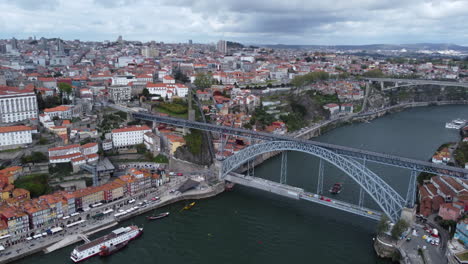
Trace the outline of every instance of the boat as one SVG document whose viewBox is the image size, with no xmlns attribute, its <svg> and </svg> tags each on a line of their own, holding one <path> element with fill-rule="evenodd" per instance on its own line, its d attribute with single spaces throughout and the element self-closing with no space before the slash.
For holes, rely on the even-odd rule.
<svg viewBox="0 0 468 264">
<path fill-rule="evenodd" d="M 109 249 L 109 254 L 110 254 L 123 247 L 122 244 L 127 243 L 139 237 L 143 232 L 143 228 L 139 228 L 138 226 L 132 225 L 133 226 L 122 227 L 114 230 L 110 233 L 106 235 L 86 243 L 75 248 L 72 252 L 70 257 L 73 262 L 77 263 L 85 260 L 101 253 L 103 246 Z"/>
<path fill-rule="evenodd" d="M 119 244 L 115 245 L 113 245 L 111 244 L 109 247 L 105 245 L 101 246 L 99 254 L 101 256 L 107 256 L 112 254 L 116 252 L 125 247 L 128 243 L 128 241 L 125 241 Z"/>
<path fill-rule="evenodd" d="M 193 202 L 189 204 L 184 207 L 183 210 L 188 210 L 192 208 L 195 204 L 195 202 Z"/>
<path fill-rule="evenodd" d="M 332 194 L 339 194 L 341 192 L 342 188 L 342 184 L 340 183 L 335 183 L 329 191 Z"/>
<path fill-rule="evenodd" d="M 230 191 L 234 188 L 235 184 L 231 182 L 226 182 L 225 187 L 225 189 L 226 191 Z"/>
<path fill-rule="evenodd" d="M 460 129 L 464 126 L 466 125 L 467 121 L 465 120 L 459 119 L 455 119 L 450 122 L 446 123 L 445 127 L 449 129 Z"/>
<path fill-rule="evenodd" d="M 146 217 L 148 221 L 149 220 L 154 220 L 158 219 L 163 218 L 169 215 L 169 212 L 165 212 L 154 216 L 148 216 Z"/>
</svg>

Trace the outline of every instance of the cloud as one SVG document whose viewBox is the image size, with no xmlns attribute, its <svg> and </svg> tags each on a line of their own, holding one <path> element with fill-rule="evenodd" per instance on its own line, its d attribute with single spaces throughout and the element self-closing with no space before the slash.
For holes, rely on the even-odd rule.
<svg viewBox="0 0 468 264">
<path fill-rule="evenodd" d="M 407 43 L 412 42 L 448 42 L 465 44 L 468 33 L 464 26 L 468 16 L 468 1 L 446 0 L 334 0 L 333 2 L 320 0 L 196 0 L 82 0 L 78 1 L 60 0 L 18 0 L 12 1 L 0 0 L 0 9 L 7 10 L 0 20 L 0 37 L 26 37 L 33 34 L 40 36 L 93 40 L 115 39 L 119 35 L 123 35 L 125 39 L 148 41 L 183 42 L 190 38 L 197 42 L 212 42 L 222 39 L 252 43 L 319 44 Z"/>
</svg>

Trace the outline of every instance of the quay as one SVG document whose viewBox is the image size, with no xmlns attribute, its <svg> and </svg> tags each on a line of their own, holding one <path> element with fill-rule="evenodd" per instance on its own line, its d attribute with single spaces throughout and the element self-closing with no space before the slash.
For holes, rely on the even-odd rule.
<svg viewBox="0 0 468 264">
<path fill-rule="evenodd" d="M 4 251 L 0 257 L 0 264 L 8 263 L 25 257 L 31 255 L 42 252 L 49 253 L 80 241 L 88 239 L 88 236 L 114 226 L 123 221 L 148 212 L 161 207 L 184 200 L 201 199 L 209 198 L 218 195 L 224 191 L 224 181 L 215 183 L 214 185 L 209 185 L 205 182 L 200 183 L 203 187 L 199 189 L 193 189 L 181 194 L 170 193 L 170 190 L 177 188 L 181 181 L 169 182 L 167 186 L 163 186 L 154 192 L 149 192 L 143 197 L 136 200 L 141 201 L 146 199 L 150 199 L 149 197 L 158 195 L 161 199 L 157 202 L 149 202 L 146 207 L 136 210 L 130 214 L 120 217 L 116 217 L 112 214 L 100 220 L 90 220 L 84 223 L 62 231 L 55 234 L 11 246 Z M 127 204 L 126 207 L 131 207 L 133 204 Z"/>
</svg>

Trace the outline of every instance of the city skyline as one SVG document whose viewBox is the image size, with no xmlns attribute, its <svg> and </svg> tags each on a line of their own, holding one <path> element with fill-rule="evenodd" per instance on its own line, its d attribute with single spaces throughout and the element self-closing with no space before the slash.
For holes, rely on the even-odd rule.
<svg viewBox="0 0 468 264">
<path fill-rule="evenodd" d="M 227 1 L 219 6 L 216 1 L 206 0 L 193 3 L 184 0 L 170 1 L 122 0 L 118 1 L 98 0 L 87 0 L 74 3 L 60 0 L 48 0 L 39 2 L 28 0 L 14 1 L 0 1 L 0 7 L 4 10 L 8 10 L 0 20 L 3 28 L 0 38 L 27 38 L 31 36 L 53 38 L 92 40 L 99 41 L 116 39 L 121 34 L 126 40 L 159 41 L 174 43 L 186 43 L 190 38 L 195 43 L 214 43 L 221 39 L 250 44 L 355 45 L 383 43 L 388 44 L 423 43 L 452 43 L 466 46 L 466 31 L 463 27 L 463 22 L 467 16 L 463 11 L 468 7 L 468 3 L 461 1 L 413 1 L 409 3 L 402 1 L 335 1 L 333 5 L 316 1 L 263 2 Z M 87 10 L 82 12 L 76 10 Z"/>
</svg>

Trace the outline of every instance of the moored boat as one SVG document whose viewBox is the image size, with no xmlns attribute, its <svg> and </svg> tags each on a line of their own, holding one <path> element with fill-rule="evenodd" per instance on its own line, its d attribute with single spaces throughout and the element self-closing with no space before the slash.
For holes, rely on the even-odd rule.
<svg viewBox="0 0 468 264">
<path fill-rule="evenodd" d="M 455 119 L 450 122 L 446 123 L 445 127 L 451 129 L 460 129 L 464 126 L 466 125 L 467 121 L 465 120 L 459 119 Z"/>
<path fill-rule="evenodd" d="M 234 188 L 235 184 L 231 182 L 226 182 L 225 187 L 225 189 L 226 191 L 230 191 Z"/>
<path fill-rule="evenodd" d="M 121 243 L 116 245 L 112 245 L 112 243 L 109 247 L 105 245 L 104 245 L 99 249 L 101 250 L 99 253 L 100 256 L 107 256 L 112 254 L 116 252 L 125 247 L 128 243 L 128 241 L 125 241 Z"/>
<path fill-rule="evenodd" d="M 195 204 L 195 202 L 193 202 L 189 204 L 184 207 L 183 210 L 188 210 L 192 208 Z"/>
<path fill-rule="evenodd" d="M 143 233 L 143 228 L 139 228 L 138 226 L 132 225 L 133 226 L 122 227 L 117 229 L 106 235 L 93 240 L 75 248 L 72 252 L 70 258 L 76 263 L 92 257 L 96 255 L 101 254 L 103 248 L 109 248 L 109 253 L 103 252 L 102 255 L 110 254 L 120 249 L 126 245 L 130 241 L 139 237 Z"/>
<path fill-rule="evenodd" d="M 148 221 L 149 220 L 154 220 L 166 217 L 167 216 L 171 213 L 168 212 L 166 212 L 153 216 L 148 216 L 146 217 Z"/>
</svg>

